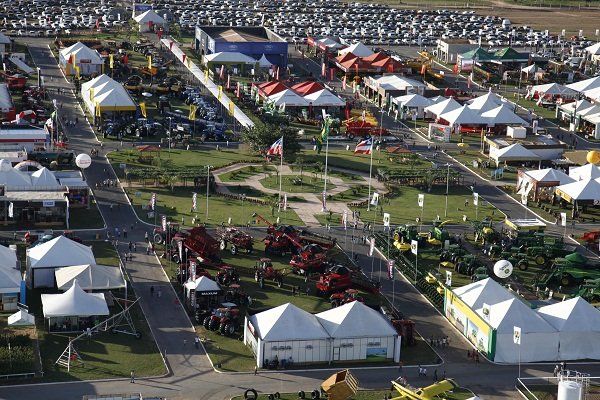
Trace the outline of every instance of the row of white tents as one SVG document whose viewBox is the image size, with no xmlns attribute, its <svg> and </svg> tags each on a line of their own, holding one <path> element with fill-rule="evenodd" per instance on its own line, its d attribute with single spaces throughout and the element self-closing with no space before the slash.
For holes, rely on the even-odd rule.
<svg viewBox="0 0 600 400">
<path fill-rule="evenodd" d="M 420 118 L 423 116 L 447 121 L 451 126 L 460 125 L 483 125 L 491 127 L 497 125 L 519 125 L 524 126 L 529 124 L 514 112 L 514 106 L 496 94 L 491 91 L 483 95 L 473 99 L 462 105 L 452 98 L 446 98 L 442 96 L 438 96 L 433 98 L 427 98 L 418 94 L 410 94 L 394 98 L 392 101 L 400 108 L 415 110 Z"/>
<path fill-rule="evenodd" d="M 287 360 L 291 358 L 295 363 L 323 363 L 343 360 L 392 359 L 397 363 L 400 358 L 400 338 L 388 319 L 378 312 L 360 302 L 355 301 L 333 309 L 316 314 L 312 314 L 289 303 L 246 317 L 244 325 L 244 343 L 250 346 L 257 359 L 257 366 L 262 367 L 266 360 Z"/>
<path fill-rule="evenodd" d="M 581 201 L 591 202 L 600 201 L 600 167 L 593 164 L 586 164 L 586 165 L 575 167 L 571 167 L 568 174 L 556 169 L 550 168 L 536 170 L 524 171 L 519 174 L 517 185 L 517 192 L 523 196 L 527 197 L 532 190 L 535 194 L 534 199 L 537 198 L 537 192 L 541 187 L 552 188 L 564 199 L 570 202 Z"/>
<path fill-rule="evenodd" d="M 469 308 L 474 314 L 470 316 L 458 316 L 460 312 L 447 299 L 451 296 L 446 296 L 446 315 L 452 314 L 450 320 L 455 321 L 460 317 L 464 335 L 495 362 L 506 363 L 552 361 L 587 359 L 600 359 L 600 348 L 594 344 L 600 339 L 600 311 L 579 297 L 534 309 L 513 293 L 490 278 L 452 290 L 452 295 Z M 515 327 L 521 328 L 520 345 L 516 344 L 514 338 Z M 485 326 L 489 328 L 490 338 L 484 330 Z"/>
<path fill-rule="evenodd" d="M 84 103 L 92 116 L 96 117 L 106 112 L 116 112 L 127 111 L 131 112 L 136 110 L 137 106 L 126 89 L 118 82 L 103 74 L 81 85 L 81 95 Z"/>
<path fill-rule="evenodd" d="M 272 102 L 274 105 L 279 106 L 283 105 L 293 107 L 307 107 L 311 105 L 315 107 L 341 107 L 345 105 L 345 101 L 327 89 L 323 89 L 317 92 L 311 93 L 305 96 L 301 96 L 291 89 L 286 89 L 286 90 L 276 93 L 266 98 L 266 102 Z"/>
</svg>

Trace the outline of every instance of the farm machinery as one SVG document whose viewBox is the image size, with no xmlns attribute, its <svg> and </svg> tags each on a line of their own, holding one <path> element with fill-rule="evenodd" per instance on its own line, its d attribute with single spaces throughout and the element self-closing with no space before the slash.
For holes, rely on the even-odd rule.
<svg viewBox="0 0 600 400">
<path fill-rule="evenodd" d="M 493 221 L 488 218 L 481 221 L 476 221 L 472 223 L 474 230 L 474 235 L 475 243 L 491 244 L 498 243 L 501 238 L 500 232 L 496 231 L 493 227 Z"/>
<path fill-rule="evenodd" d="M 280 271 L 275 269 L 272 264 L 271 259 L 267 258 L 261 258 L 257 263 L 255 267 L 255 281 L 259 283 L 260 288 L 263 288 L 265 279 L 267 280 L 271 280 L 276 283 L 279 288 L 281 288 L 283 283 L 283 278 L 284 274 Z"/>
<path fill-rule="evenodd" d="M 253 240 L 252 236 L 236 228 L 232 227 L 228 227 L 226 228 L 217 230 L 216 238 L 220 243 L 220 249 L 224 251 L 227 247 L 228 243 L 230 244 L 230 250 L 231 254 L 236 255 L 240 249 L 244 250 L 248 253 L 251 253 L 253 249 Z"/>
<path fill-rule="evenodd" d="M 600 230 L 596 230 L 594 231 L 590 231 L 586 232 L 582 235 L 581 240 L 585 241 L 588 246 L 592 246 L 596 243 L 597 243 L 600 238 Z"/>
<path fill-rule="evenodd" d="M 222 335 L 232 335 L 239 329 L 241 316 L 240 311 L 237 307 L 223 307 L 216 309 L 212 315 L 205 317 L 203 325 L 207 330 L 216 331 L 218 330 Z"/>
<path fill-rule="evenodd" d="M 317 294 L 320 295 L 329 295 L 333 293 L 340 292 L 350 288 L 361 288 L 372 293 L 379 293 L 380 283 L 367 278 L 361 271 L 352 269 L 343 265 L 337 264 L 327 269 L 324 273 L 320 274 L 315 285 Z"/>
<path fill-rule="evenodd" d="M 331 308 L 335 308 L 340 306 L 351 302 L 358 301 L 364 303 L 364 299 L 357 294 L 359 294 L 358 290 L 354 289 L 347 289 L 343 292 L 340 292 L 331 294 L 330 299 Z"/>
<path fill-rule="evenodd" d="M 172 246 L 184 235 L 180 230 L 180 225 L 177 223 L 167 222 L 167 229 L 163 230 L 162 226 L 154 228 L 153 233 L 153 240 L 155 244 L 166 244 L 168 237 L 171 241 Z"/>
<path fill-rule="evenodd" d="M 574 297 L 582 297 L 587 301 L 591 303 L 600 300 L 600 278 L 596 279 L 589 279 L 585 280 L 583 284 L 579 288 L 579 290 Z"/>
<path fill-rule="evenodd" d="M 385 128 L 381 127 L 367 121 L 363 121 L 360 117 L 354 117 L 342 122 L 345 128 L 345 135 L 351 140 L 356 137 L 379 136 L 385 136 L 389 135 L 389 131 Z"/>
<path fill-rule="evenodd" d="M 410 250 L 410 244 L 412 240 L 420 240 L 418 229 L 416 225 L 408 224 L 398 226 L 394 232 L 393 237 L 394 241 L 393 243 L 394 247 L 403 252 Z"/>
<path fill-rule="evenodd" d="M 441 252 L 440 257 L 440 262 L 446 267 L 452 267 L 455 272 L 472 277 L 476 280 L 484 279 L 488 277 L 488 268 L 479 258 L 474 255 L 469 253 L 466 249 L 457 244 L 453 244 Z"/>
<path fill-rule="evenodd" d="M 181 232 L 176 236 L 172 242 L 172 247 L 170 256 L 173 261 L 177 263 L 181 262 L 179 252 L 172 250 L 176 248 L 177 241 L 182 241 L 182 248 L 189 250 L 201 264 L 214 267 L 219 268 L 225 265 L 219 256 L 219 242 L 209 235 L 204 226 L 190 228 L 187 232 Z"/>
<path fill-rule="evenodd" d="M 224 299 L 228 302 L 232 302 L 236 304 L 246 305 L 250 304 L 251 299 L 241 288 L 240 284 L 231 284 L 227 289 L 224 294 Z"/>
<path fill-rule="evenodd" d="M 304 274 L 312 272 L 322 272 L 324 269 L 324 265 L 327 261 L 327 257 L 326 250 L 318 244 L 308 244 L 304 246 L 293 237 L 286 234 L 286 236 L 298 249 L 297 253 L 293 255 L 290 263 L 293 273 L 305 275 Z"/>
<path fill-rule="evenodd" d="M 545 273 L 538 276 L 534 279 L 534 287 L 538 286 L 546 285 L 551 282 L 557 282 L 562 286 L 566 287 L 581 283 L 587 280 L 600 279 L 600 263 L 589 259 L 576 252 L 561 258 L 556 258 L 549 270 Z"/>
<path fill-rule="evenodd" d="M 225 286 L 229 286 L 233 283 L 239 283 L 240 279 L 239 275 L 235 268 L 227 265 L 222 265 L 219 270 L 216 277 L 218 283 Z"/>
</svg>

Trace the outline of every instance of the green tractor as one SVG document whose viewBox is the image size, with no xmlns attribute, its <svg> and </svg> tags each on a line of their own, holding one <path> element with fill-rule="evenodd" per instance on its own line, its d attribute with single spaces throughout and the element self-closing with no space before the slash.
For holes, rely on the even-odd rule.
<svg viewBox="0 0 600 400">
<path fill-rule="evenodd" d="M 456 262 L 454 268 L 455 272 L 465 275 L 469 276 L 478 275 L 485 275 L 485 277 L 488 277 L 488 268 L 475 256 L 471 254 L 467 254 L 462 257 L 462 260 Z"/>
<path fill-rule="evenodd" d="M 548 272 L 534 279 L 534 286 L 546 285 L 553 281 L 558 282 L 561 286 L 566 287 L 581 283 L 590 280 L 600 279 L 600 263 L 591 260 L 576 252 L 561 258 L 556 258 L 552 266 Z"/>
<path fill-rule="evenodd" d="M 446 240 L 450 240 L 451 237 L 449 231 L 443 226 L 447 223 L 451 222 L 450 220 L 442 222 L 438 220 L 434 220 L 433 225 L 429 232 L 427 242 L 432 245 L 443 245 Z"/>
<path fill-rule="evenodd" d="M 476 221 L 472 222 L 474 230 L 474 235 L 475 243 L 481 242 L 491 244 L 498 243 L 501 238 L 501 234 L 493 228 L 493 221 L 488 218 L 481 221 Z"/>
<path fill-rule="evenodd" d="M 529 265 L 529 261 L 528 256 L 525 250 L 524 246 L 514 247 L 514 246 L 506 250 L 501 252 L 498 259 L 504 259 L 509 261 L 513 265 L 522 271 L 526 271 Z"/>
<path fill-rule="evenodd" d="M 596 279 L 586 279 L 580 287 L 578 292 L 573 297 L 582 297 L 587 301 L 591 303 L 600 301 L 600 278 Z"/>
<path fill-rule="evenodd" d="M 462 261 L 463 257 L 469 252 L 457 244 L 451 244 L 448 248 L 441 251 L 439 260 L 440 262 L 449 261 L 455 264 L 458 262 Z"/>
<path fill-rule="evenodd" d="M 557 258 L 562 258 L 576 251 L 576 247 L 572 245 L 566 245 L 561 237 L 545 237 L 543 246 L 531 246 L 527 248 L 527 255 L 534 260 L 537 265 L 546 265 L 551 260 Z"/>
<path fill-rule="evenodd" d="M 406 225 L 401 225 L 397 227 L 394 233 L 394 241 L 401 242 L 409 243 L 413 240 L 418 240 L 420 239 L 418 231 L 418 226 L 410 224 L 404 224 Z"/>
</svg>

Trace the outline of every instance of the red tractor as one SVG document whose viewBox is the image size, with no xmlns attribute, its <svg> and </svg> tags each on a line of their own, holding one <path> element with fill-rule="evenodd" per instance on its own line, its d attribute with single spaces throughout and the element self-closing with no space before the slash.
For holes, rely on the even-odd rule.
<svg viewBox="0 0 600 400">
<path fill-rule="evenodd" d="M 165 244 L 167 241 L 167 236 L 170 241 L 172 246 L 175 244 L 176 238 L 179 238 L 183 236 L 181 232 L 180 233 L 180 228 L 179 224 L 171 222 L 167 222 L 167 231 L 163 230 L 161 226 L 154 228 L 153 233 L 153 240 L 155 244 Z"/>
<path fill-rule="evenodd" d="M 341 292 L 349 288 L 361 288 L 372 293 L 379 293 L 380 283 L 367 278 L 360 270 L 353 270 L 349 267 L 337 264 L 327 269 L 325 273 L 320 274 L 316 284 L 316 290 L 318 295 L 329 295 L 337 292 Z"/>
<path fill-rule="evenodd" d="M 295 248 L 294 244 L 290 241 L 288 237 L 297 235 L 297 231 L 292 225 L 276 225 L 272 224 L 267 220 L 254 212 L 253 216 L 257 218 L 257 220 L 261 221 L 268 225 L 267 231 L 267 235 L 263 241 L 265 245 L 265 253 L 267 254 L 271 253 L 283 256 Z"/>
<path fill-rule="evenodd" d="M 226 286 L 228 286 L 233 283 L 239 283 L 240 279 L 239 275 L 235 268 L 231 266 L 223 265 L 220 269 L 216 277 L 219 284 Z"/>
<path fill-rule="evenodd" d="M 224 295 L 224 299 L 228 302 L 232 302 L 236 304 L 245 305 L 249 305 L 251 301 L 250 297 L 244 292 L 242 290 L 239 284 L 231 284 L 227 289 Z"/>
<path fill-rule="evenodd" d="M 384 128 L 374 125 L 365 121 L 359 120 L 356 118 L 352 118 L 343 122 L 345 126 L 345 133 L 347 137 L 351 140 L 355 137 L 378 136 L 385 136 L 389 134 L 388 130 Z"/>
<path fill-rule="evenodd" d="M 323 272 L 327 261 L 327 257 L 326 250 L 318 244 L 312 244 L 303 245 L 291 236 L 285 235 L 299 250 L 298 254 L 293 255 L 290 263 L 293 273 L 305 275 L 311 272 Z"/>
<path fill-rule="evenodd" d="M 347 289 L 343 292 L 335 293 L 330 296 L 330 303 L 332 308 L 335 308 L 345 304 L 357 301 L 364 303 L 364 299 L 358 295 L 358 290 L 354 289 Z"/>
<path fill-rule="evenodd" d="M 596 243 L 599 240 L 600 236 L 600 231 L 596 230 L 597 231 L 591 231 L 585 232 L 581 238 L 581 240 L 585 241 L 589 247 Z"/>
<path fill-rule="evenodd" d="M 207 316 L 203 321 L 203 325 L 207 330 L 218 331 L 224 335 L 232 335 L 240 328 L 240 309 L 233 307 L 223 307 L 215 310 L 215 311 L 211 316 Z"/>
<path fill-rule="evenodd" d="M 248 253 L 251 253 L 253 249 L 253 238 L 249 234 L 231 226 L 226 228 L 217 230 L 216 238 L 220 243 L 220 250 L 226 250 L 228 242 L 230 244 L 230 248 L 231 254 L 236 255 L 239 250 L 244 250 Z"/>
<path fill-rule="evenodd" d="M 283 273 L 273 267 L 271 259 L 267 258 L 261 258 L 255 267 L 255 281 L 259 283 L 260 288 L 264 288 L 264 280 L 267 279 L 272 280 L 276 283 L 279 288 L 281 288 L 283 283 Z"/>
</svg>

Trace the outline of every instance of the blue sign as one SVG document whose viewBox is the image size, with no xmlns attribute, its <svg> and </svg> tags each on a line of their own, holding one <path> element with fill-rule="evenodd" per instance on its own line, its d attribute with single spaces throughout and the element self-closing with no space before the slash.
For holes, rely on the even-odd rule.
<svg viewBox="0 0 600 400">
<path fill-rule="evenodd" d="M 137 13 L 142 13 L 147 11 L 152 10 L 153 7 L 152 4 L 134 4 L 134 12 Z"/>
</svg>

